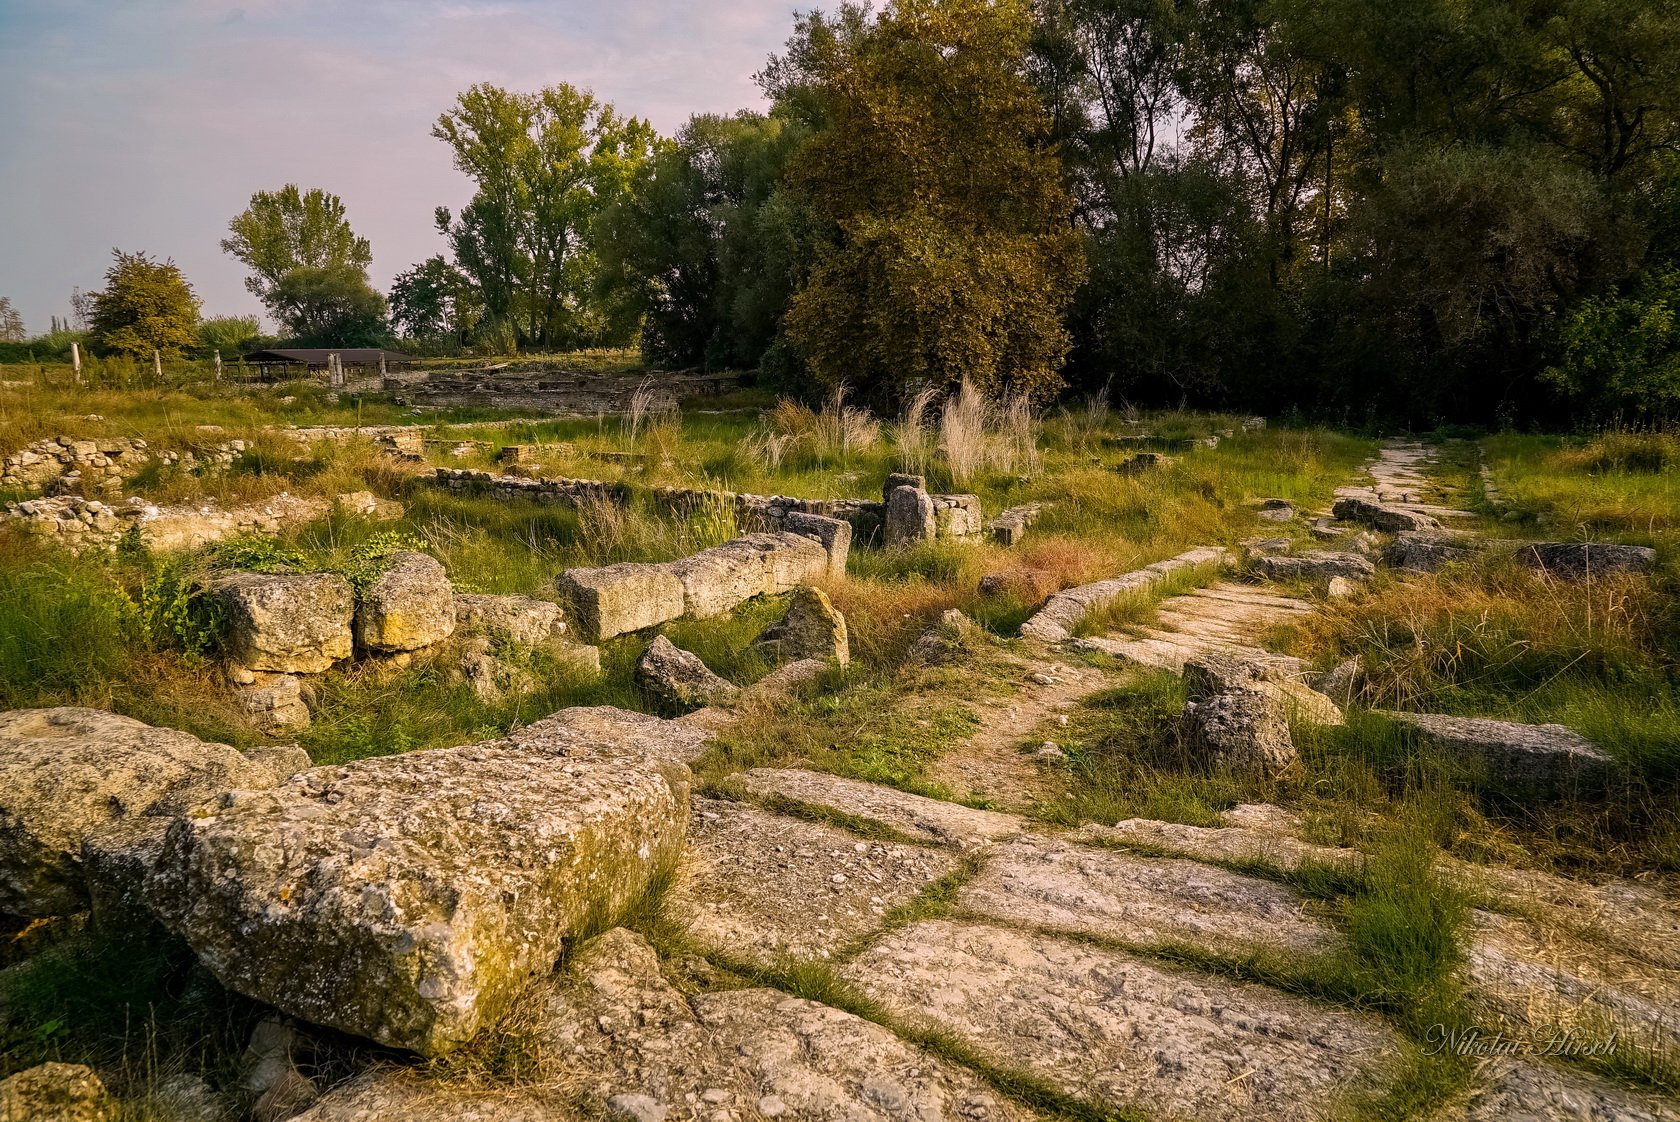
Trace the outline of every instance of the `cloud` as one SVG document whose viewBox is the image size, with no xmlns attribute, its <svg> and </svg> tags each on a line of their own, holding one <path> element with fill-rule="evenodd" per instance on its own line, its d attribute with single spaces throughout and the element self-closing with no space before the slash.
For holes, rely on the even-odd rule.
<svg viewBox="0 0 1680 1122">
<path fill-rule="evenodd" d="M 376 284 L 443 247 L 431 224 L 434 207 L 464 203 L 470 186 L 452 169 L 447 148 L 428 134 L 432 123 L 465 85 L 484 80 L 524 90 L 567 80 L 670 133 L 693 112 L 726 112 L 762 104 L 751 76 L 785 40 L 793 22 L 790 0 L 742 0 L 718 6 L 644 0 L 602 5 L 571 0 L 372 0 L 355 4 L 318 0 L 159 0 L 142 5 L 111 5 L 85 0 L 5 0 L 0 10 L 0 151 L 0 183 L 7 184 L 0 220 L 0 289 L 20 307 L 32 331 L 67 310 L 70 288 L 97 286 L 114 245 L 175 258 L 193 281 L 209 315 L 254 312 L 239 266 L 218 249 L 227 222 L 255 191 L 297 181 L 342 194 L 353 225 L 374 244 Z"/>
</svg>

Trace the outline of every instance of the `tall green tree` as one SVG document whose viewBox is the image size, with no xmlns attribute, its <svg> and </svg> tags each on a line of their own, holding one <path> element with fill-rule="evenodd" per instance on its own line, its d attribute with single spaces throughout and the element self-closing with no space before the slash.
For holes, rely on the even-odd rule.
<svg viewBox="0 0 1680 1122">
<path fill-rule="evenodd" d="M 247 289 L 267 304 L 287 273 L 299 267 L 326 268 L 349 266 L 364 271 L 372 264 L 370 242 L 352 232 L 341 198 L 316 187 L 304 192 L 296 184 L 287 184 L 278 191 L 259 191 L 253 195 L 247 208 L 229 222 L 230 236 L 221 240 L 221 248 L 248 266 L 253 274 L 245 280 Z"/>
<path fill-rule="evenodd" d="M 253 195 L 247 209 L 229 222 L 230 236 L 221 241 L 222 248 L 252 269 L 245 284 L 296 341 L 320 345 L 355 346 L 383 329 L 383 300 L 366 279 L 372 256 L 369 242 L 353 233 L 341 198 L 318 188 L 302 191 L 293 183 L 277 191 L 260 191 Z"/>
<path fill-rule="evenodd" d="M 786 321 L 788 334 L 820 384 L 851 383 L 878 398 L 892 400 L 917 383 L 949 385 L 966 379 L 989 393 L 1009 388 L 1043 398 L 1058 390 L 1069 339 L 1063 318 L 1085 266 L 1071 223 L 1072 207 L 1050 139 L 1051 120 L 1027 75 L 1033 13 L 1025 0 L 895 0 L 877 15 L 848 4 L 833 19 L 817 13 L 800 18 L 787 52 L 760 79 L 775 98 L 808 114 L 818 127 L 789 172 L 819 226 L 820 238 L 809 280 L 793 299 Z"/>
<path fill-rule="evenodd" d="M 464 273 L 440 256 L 433 256 L 400 274 L 394 279 L 390 295 L 392 324 L 412 339 L 429 342 L 447 340 L 462 344 L 482 315 L 471 283 Z"/>
<path fill-rule="evenodd" d="M 654 153 L 659 138 L 651 126 L 636 118 L 625 118 L 587 92 L 562 83 L 534 93 L 520 93 L 481 83 L 460 94 L 454 107 L 439 117 L 432 134 L 450 145 L 456 168 L 475 180 L 476 194 L 458 216 L 439 207 L 435 223 L 448 239 L 457 265 L 474 285 L 492 331 L 511 334 L 518 344 L 551 347 L 627 341 L 636 329 L 635 309 L 602 296 L 598 247 L 594 233 L 597 216 L 627 192 L 638 167 Z"/>
<path fill-rule="evenodd" d="M 113 250 L 113 263 L 105 274 L 105 287 L 92 296 L 90 331 L 93 345 L 102 351 L 148 358 L 154 350 L 171 359 L 198 346 L 199 300 L 173 260 L 158 261 L 143 253 Z"/>
<path fill-rule="evenodd" d="M 606 283 L 624 288 L 644 314 L 643 349 L 650 358 L 675 366 L 756 367 L 777 338 L 783 314 L 805 270 L 809 246 L 808 221 L 803 206 L 780 186 L 783 172 L 809 131 L 787 115 L 743 112 L 731 117 L 703 115 L 690 119 L 672 143 L 640 167 L 630 191 L 602 217 L 600 228 Z"/>
<path fill-rule="evenodd" d="M 0 342 L 23 342 L 26 337 L 23 319 L 8 297 L 0 296 Z"/>
</svg>

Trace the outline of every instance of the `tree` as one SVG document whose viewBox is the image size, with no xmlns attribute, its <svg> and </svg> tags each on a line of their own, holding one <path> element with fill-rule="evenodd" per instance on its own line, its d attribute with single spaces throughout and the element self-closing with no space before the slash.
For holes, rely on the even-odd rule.
<svg viewBox="0 0 1680 1122">
<path fill-rule="evenodd" d="M 1545 371 L 1544 379 L 1563 391 L 1576 406 L 1591 410 L 1602 419 L 1661 421 L 1680 417 L 1680 269 L 1672 266 L 1649 273 L 1625 294 L 1590 298 L 1580 303 L 1563 323 L 1559 332 L 1558 363 Z"/>
<path fill-rule="evenodd" d="M 304 192 L 291 183 L 276 192 L 260 191 L 253 195 L 247 209 L 229 222 L 231 236 L 220 242 L 223 249 L 253 270 L 245 285 L 292 336 L 326 345 L 349 345 L 348 338 L 362 338 L 383 330 L 383 299 L 372 288 L 365 273 L 373 258 L 368 240 L 356 236 L 348 222 L 341 198 L 317 188 Z M 320 306 L 309 305 L 310 298 L 323 300 Z"/>
<path fill-rule="evenodd" d="M 643 350 L 652 359 L 676 366 L 756 367 L 777 337 L 784 312 L 803 273 L 808 240 L 803 208 L 780 187 L 784 168 L 808 135 L 806 127 L 786 115 L 743 112 L 730 117 L 703 115 L 690 119 L 676 139 L 640 167 L 631 188 L 599 221 L 605 283 L 622 288 L 644 316 Z"/>
<path fill-rule="evenodd" d="M 463 342 L 481 315 L 471 283 L 463 273 L 440 256 L 435 256 L 415 265 L 394 279 L 390 295 L 392 323 L 412 339 L 435 340 L 452 337 L 456 342 Z"/>
<path fill-rule="evenodd" d="M 328 267 L 298 267 L 286 271 L 274 293 L 273 302 L 277 314 L 300 345 L 320 347 L 364 347 L 381 345 L 387 333 L 388 306 L 384 297 L 369 285 L 364 274 L 351 264 Z"/>
<path fill-rule="evenodd" d="M 1085 271 L 1059 163 L 1049 144 L 1050 119 L 1026 75 L 1032 13 L 1024 0 L 893 0 L 877 17 L 852 4 L 831 19 L 818 13 L 800 18 L 787 52 L 760 77 L 770 94 L 808 114 L 817 128 L 788 173 L 823 230 L 809 280 L 793 299 L 786 322 L 787 333 L 819 382 L 830 387 L 847 381 L 880 400 L 893 401 L 914 384 L 954 385 L 966 380 L 987 393 L 1011 388 L 1043 399 L 1058 390 L 1070 338 L 1062 318 Z"/>
<path fill-rule="evenodd" d="M 198 346 L 199 300 L 173 260 L 157 261 L 144 254 L 113 250 L 114 262 L 105 275 L 105 288 L 92 296 L 90 331 L 94 346 L 108 352 L 146 357 L 155 350 L 171 359 Z"/>
<path fill-rule="evenodd" d="M 9 298 L 0 296 L 0 342 L 22 343 L 26 338 L 25 327 L 21 315 L 15 308 Z"/>
<path fill-rule="evenodd" d="M 627 341 L 635 329 L 634 314 L 600 296 L 598 246 L 594 230 L 597 217 L 627 191 L 638 167 L 653 154 L 658 138 L 652 127 L 636 118 L 625 118 L 589 93 L 562 83 L 528 95 L 481 83 L 460 94 L 454 107 L 439 117 L 432 134 L 452 147 L 455 166 L 475 180 L 477 192 L 458 216 L 441 207 L 436 212 L 437 227 L 449 240 L 457 267 L 469 278 L 486 313 L 489 331 L 510 334 L 517 344 L 550 347 Z"/>
<path fill-rule="evenodd" d="M 200 347 L 205 353 L 216 352 L 232 357 L 248 349 L 254 349 L 262 338 L 261 324 L 256 316 L 222 316 L 204 319 L 199 326 Z"/>
<path fill-rule="evenodd" d="M 221 240 L 221 248 L 247 265 L 253 273 L 246 281 L 246 288 L 268 305 L 288 272 L 297 268 L 333 268 L 348 266 L 364 272 L 372 263 L 370 242 L 355 235 L 347 220 L 344 204 L 339 197 L 315 187 L 304 193 L 293 183 L 276 192 L 260 191 L 253 195 L 247 208 L 229 222 L 230 237 Z"/>
</svg>

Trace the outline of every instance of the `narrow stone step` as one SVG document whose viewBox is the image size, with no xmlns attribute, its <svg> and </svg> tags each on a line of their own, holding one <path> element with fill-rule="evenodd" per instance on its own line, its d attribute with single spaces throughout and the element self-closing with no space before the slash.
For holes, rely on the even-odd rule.
<svg viewBox="0 0 1680 1122">
<path fill-rule="evenodd" d="M 685 920 L 689 937 L 701 947 L 769 965 L 784 958 L 823 959 L 882 926 L 887 911 L 905 902 L 956 867 L 960 858 L 948 848 L 911 846 L 868 840 L 832 826 L 778 815 L 747 804 L 695 798 L 688 845 L 680 878 L 672 893 L 670 913 Z"/>
<path fill-rule="evenodd" d="M 1260 861 L 1288 871 L 1310 862 L 1332 867 L 1358 866 L 1365 859 L 1358 850 L 1310 844 L 1281 831 L 1234 824 L 1218 827 L 1202 827 L 1144 819 L 1127 819 L 1111 825 L 1087 824 L 1073 835 L 1076 839 L 1099 844 L 1128 845 L 1199 860 L 1237 863 Z"/>
<path fill-rule="evenodd" d="M 1617 767 L 1613 758 L 1578 733 L 1558 724 L 1533 725 L 1499 720 L 1419 713 L 1385 712 L 1387 718 L 1415 729 L 1424 741 L 1453 756 L 1485 769 L 1488 779 L 1503 793 L 1523 798 L 1553 799 L 1572 794 L 1591 794 L 1602 791 Z"/>
<path fill-rule="evenodd" d="M 979 875 L 962 889 L 955 902 L 960 911 L 979 918 L 1141 944 L 1182 943 L 1212 951 L 1277 950 L 1308 954 L 1329 949 L 1339 941 L 1333 929 L 1306 914 L 1300 896 L 1282 885 L 1185 859 L 1147 857 L 1030 835 L 1000 846 L 987 860 Z"/>
<path fill-rule="evenodd" d="M 1326 1008 L 1261 986 L 1175 972 L 1129 955 L 1074 941 L 975 923 L 932 919 L 889 933 L 851 963 L 843 975 L 892 1012 L 920 1028 L 949 1031 L 994 1064 L 1027 1071 L 1061 1091 L 1109 1109 L 1142 1109 L 1158 1116 L 1219 1122 L 1264 1118 L 1292 1122 L 1323 1118 L 1345 1093 L 1379 1085 L 1392 1071 L 1402 1047 L 1392 1030 L 1375 1018 Z"/>
<path fill-rule="evenodd" d="M 902 833 L 941 844 L 969 847 L 1023 834 L 1026 822 L 1015 816 L 971 808 L 857 780 L 801 769 L 753 769 L 742 776 L 745 789 L 755 797 L 776 796 L 804 805 L 823 808 L 884 825 Z"/>
</svg>

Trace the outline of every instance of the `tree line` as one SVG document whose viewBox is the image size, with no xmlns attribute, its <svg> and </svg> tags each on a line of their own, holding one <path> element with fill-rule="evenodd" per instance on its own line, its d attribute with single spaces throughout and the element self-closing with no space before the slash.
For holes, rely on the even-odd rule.
<svg viewBox="0 0 1680 1122">
<path fill-rule="evenodd" d="M 640 344 L 649 359 L 668 365 L 751 369 L 786 389 L 851 393 L 889 407 L 925 386 L 971 385 L 1045 400 L 1070 389 L 1150 402 L 1422 420 L 1666 419 L 1680 407 L 1680 0 L 915 0 L 798 16 L 786 47 L 757 76 L 768 110 L 693 117 L 671 138 L 568 84 L 526 94 L 481 84 L 463 92 L 432 128 L 476 188 L 466 207 L 434 216 L 448 250 L 401 273 L 386 299 L 366 281 L 371 254 L 332 194 L 290 186 L 254 196 L 221 244 L 251 269 L 250 288 L 292 338 L 331 345 L 381 342 L 395 333 L 415 346 L 504 352 Z"/>
</svg>

